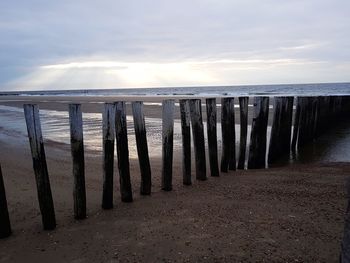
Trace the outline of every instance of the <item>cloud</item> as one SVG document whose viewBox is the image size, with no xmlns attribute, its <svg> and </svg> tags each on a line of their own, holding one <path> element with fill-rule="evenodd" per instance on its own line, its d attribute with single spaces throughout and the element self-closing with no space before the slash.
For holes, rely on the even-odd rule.
<svg viewBox="0 0 350 263">
<path fill-rule="evenodd" d="M 283 80 L 286 76 L 286 72 L 292 72 L 293 74 L 300 69 L 300 66 L 313 68 L 308 71 L 308 76 L 311 76 L 324 67 L 325 62 L 311 61 L 300 59 L 245 59 L 235 60 L 223 59 L 221 60 L 199 60 L 183 62 L 158 63 L 140 62 L 91 61 L 77 62 L 73 62 L 62 64 L 55 64 L 42 66 L 32 73 L 7 84 L 8 88 L 15 89 L 18 87 L 25 87 L 29 89 L 67 89 L 112 88 L 121 87 L 125 88 L 138 87 L 182 86 L 215 85 L 230 85 L 234 82 L 245 84 L 255 84 L 260 83 L 255 79 L 250 78 L 253 74 L 259 80 L 269 81 L 272 83 L 284 82 Z M 306 82 L 310 82 L 310 78 L 303 77 L 302 81 Z M 276 70 L 283 73 L 276 77 Z"/>
<path fill-rule="evenodd" d="M 77 80 L 67 71 L 73 71 L 80 76 L 80 72 L 86 72 L 92 67 L 89 62 L 94 63 L 94 68 L 99 70 L 89 70 L 96 79 L 107 78 L 104 72 L 111 72 L 120 66 L 141 65 L 146 67 L 144 71 L 153 76 L 152 81 L 127 81 L 125 76 L 112 77 L 108 86 L 118 87 L 123 85 L 148 86 L 185 85 L 189 83 L 207 84 L 226 83 L 233 84 L 250 83 L 301 82 L 308 79 L 313 82 L 326 81 L 348 81 L 347 66 L 350 60 L 349 46 L 350 18 L 347 13 L 350 8 L 350 2 L 346 0 L 327 1 L 323 0 L 284 1 L 270 0 L 263 1 L 253 0 L 230 1 L 198 0 L 188 1 L 152 0 L 104 1 L 81 0 L 73 1 L 64 0 L 55 2 L 36 0 L 0 1 L 0 89 L 21 89 L 25 79 L 28 87 L 38 90 L 48 88 L 44 82 L 34 80 L 35 75 L 50 82 L 50 87 L 60 88 L 59 83 L 64 83 L 66 88 L 85 88 L 87 84 Z M 186 77 L 179 74 L 175 78 L 169 67 L 168 71 L 161 70 L 163 65 L 180 65 L 187 72 Z M 66 68 L 65 74 L 57 74 L 59 65 Z M 329 78 L 325 79 L 324 70 L 330 71 Z M 44 72 L 52 79 L 43 78 Z M 231 75 L 223 73 L 232 70 Z M 187 78 L 191 72 L 194 78 Z M 95 86 L 108 85 L 106 80 L 103 84 Z M 272 67 L 275 74 L 269 73 Z M 310 77 L 308 72 L 313 72 Z M 156 69 L 160 71 L 152 73 Z"/>
</svg>

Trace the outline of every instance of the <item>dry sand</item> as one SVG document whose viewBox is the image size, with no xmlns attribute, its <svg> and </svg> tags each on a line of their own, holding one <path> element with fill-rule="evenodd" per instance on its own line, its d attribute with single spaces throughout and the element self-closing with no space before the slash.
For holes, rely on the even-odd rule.
<svg viewBox="0 0 350 263">
<path fill-rule="evenodd" d="M 298 165 L 262 170 L 255 170 L 231 172 L 203 182 L 193 181 L 193 186 L 182 186 L 181 154 L 177 152 L 174 157 L 174 188 L 172 192 L 164 192 L 160 190 L 160 179 L 161 167 L 159 158 L 151 159 L 153 181 L 152 196 L 139 196 L 140 174 L 137 159 L 131 159 L 131 169 L 134 203 L 121 203 L 118 182 L 118 173 L 115 178 L 115 208 L 107 211 L 101 209 L 102 189 L 102 156 L 86 155 L 86 174 L 88 219 L 76 222 L 73 218 L 73 210 L 71 161 L 69 147 L 57 147 L 53 144 L 46 144 L 47 159 L 58 225 L 55 231 L 42 231 L 29 146 L 16 144 L 16 136 L 6 141 L 1 141 L 0 159 L 6 187 L 13 233 L 11 237 L 0 241 L 0 262 L 203 262 L 337 262 L 342 235 L 346 203 L 345 190 L 345 179 L 350 171 L 350 164 L 338 163 Z M 40 107 L 55 106 L 52 102 L 43 102 Z M 152 114 L 152 108 L 146 107 L 145 112 Z M 22 102 L 7 103 L 7 105 L 15 105 Z M 59 104 L 66 110 L 66 105 Z"/>
</svg>

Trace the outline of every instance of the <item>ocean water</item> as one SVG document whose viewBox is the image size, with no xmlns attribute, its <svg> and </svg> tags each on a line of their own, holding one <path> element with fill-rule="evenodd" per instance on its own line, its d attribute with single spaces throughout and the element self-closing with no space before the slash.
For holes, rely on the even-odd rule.
<svg viewBox="0 0 350 263">
<path fill-rule="evenodd" d="M 77 96 L 114 96 L 118 95 L 133 96 L 170 96 L 218 96 L 247 96 L 264 95 L 269 96 L 288 95 L 295 96 L 299 95 L 306 96 L 337 95 L 350 95 L 350 83 L 321 83 L 319 84 L 291 84 L 269 85 L 256 85 L 234 86 L 212 86 L 190 87 L 175 87 L 153 88 L 141 88 L 125 89 L 121 88 L 115 89 L 97 89 L 75 90 L 35 91 L 28 91 L 18 92 L 14 91 L 8 92 L 0 92 L 0 96 L 12 94 L 15 95 L 59 95 L 68 96 L 72 95 Z"/>
</svg>

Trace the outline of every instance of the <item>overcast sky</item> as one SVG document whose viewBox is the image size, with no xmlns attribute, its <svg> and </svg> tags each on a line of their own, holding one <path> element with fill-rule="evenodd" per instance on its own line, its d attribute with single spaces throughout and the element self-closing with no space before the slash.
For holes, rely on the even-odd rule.
<svg viewBox="0 0 350 263">
<path fill-rule="evenodd" d="M 116 0 L 112 1 L 66 0 L 55 1 L 39 0 L 1 0 L 0 5 L 0 90 L 76 89 L 178 86 L 219 85 L 328 82 L 341 82 L 350 81 L 350 0 L 344 0 L 196 0 Z"/>
</svg>

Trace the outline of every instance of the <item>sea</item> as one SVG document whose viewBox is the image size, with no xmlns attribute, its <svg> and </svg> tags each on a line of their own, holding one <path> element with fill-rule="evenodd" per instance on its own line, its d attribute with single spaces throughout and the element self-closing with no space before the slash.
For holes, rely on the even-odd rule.
<svg viewBox="0 0 350 263">
<path fill-rule="evenodd" d="M 87 89 L 65 90 L 53 90 L 29 91 L 0 91 L 0 96 L 5 95 L 14 95 L 25 96 L 29 95 L 38 96 L 42 95 L 77 96 L 119 96 L 123 95 L 128 96 L 219 96 L 280 96 L 284 95 L 293 96 L 310 96 L 333 95 L 350 95 L 350 83 L 347 82 L 343 83 L 324 83 L 302 84 L 286 84 L 264 85 L 248 85 L 226 86 L 203 86 L 181 87 L 142 88 L 134 88 L 96 89 Z"/>
<path fill-rule="evenodd" d="M 1 104 L 6 101 L 8 95 L 17 96 L 19 101 L 22 96 L 71 96 L 83 96 L 100 97 L 127 96 L 138 96 L 142 97 L 149 96 L 210 97 L 237 96 L 312 96 L 335 95 L 350 95 L 350 83 L 324 83 L 320 84 L 294 84 L 272 85 L 230 86 L 195 87 L 175 87 L 153 88 L 123 89 L 97 89 L 75 90 L 17 91 L 0 91 L 0 142 L 28 144 L 25 122 L 22 108 Z M 296 158 L 292 156 L 290 162 L 350 162 L 350 121 L 342 121 L 327 133 L 311 144 L 301 158 Z M 67 149 L 70 143 L 69 120 L 68 111 L 49 110 L 41 109 L 40 116 L 43 135 L 45 143 L 54 143 L 58 147 L 64 145 Z M 102 113 L 83 113 L 84 144 L 87 154 L 101 156 L 102 150 Z M 150 118 L 145 111 L 146 130 L 150 157 L 161 157 L 162 149 L 162 120 L 158 118 Z M 127 121 L 130 158 L 137 158 L 136 141 L 134 131 L 132 115 L 127 115 Z M 181 152 L 181 124 L 177 117 L 174 124 L 174 150 Z M 221 148 L 221 125 L 217 125 L 218 147 Z M 236 146 L 239 147 L 239 137 L 240 127 L 236 124 Z M 248 150 L 251 125 L 248 126 Z M 161 104 L 153 103 L 152 106 L 157 105 L 161 108 Z M 271 126 L 268 130 L 268 141 L 269 139 Z M 248 109 L 252 111 L 252 104 Z M 204 127 L 206 131 L 206 124 L 204 120 Z"/>
</svg>

